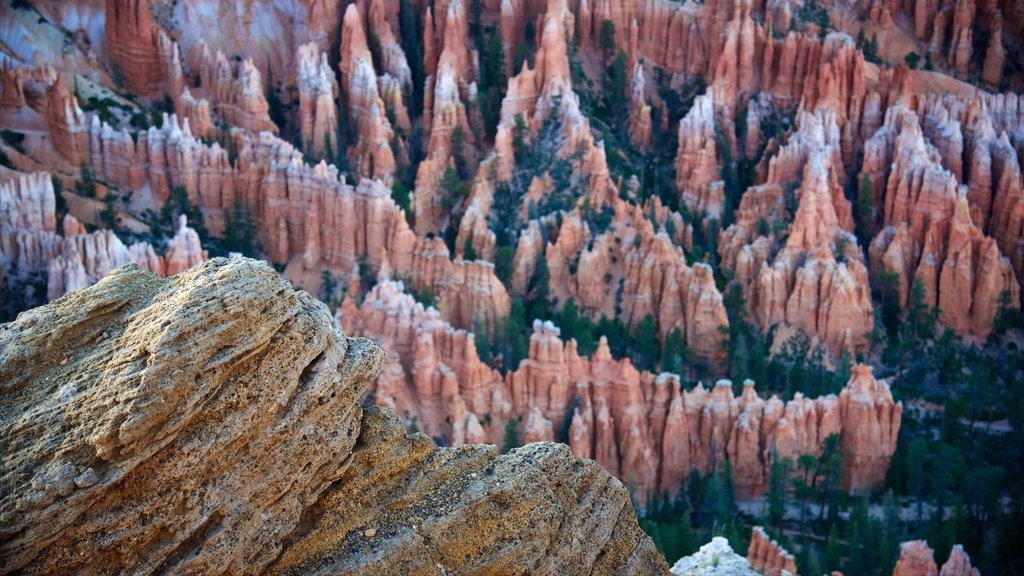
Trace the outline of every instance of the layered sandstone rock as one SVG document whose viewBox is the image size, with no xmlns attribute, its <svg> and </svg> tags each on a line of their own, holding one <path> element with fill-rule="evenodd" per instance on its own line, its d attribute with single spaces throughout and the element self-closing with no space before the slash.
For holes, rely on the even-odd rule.
<svg viewBox="0 0 1024 576">
<path fill-rule="evenodd" d="M 393 20 L 397 20 L 397 14 L 394 6 L 382 0 L 374 0 L 370 2 L 369 13 L 369 27 L 377 41 L 380 53 L 382 71 L 388 76 L 396 80 L 404 92 L 412 89 L 412 73 L 405 52 L 395 36 Z"/>
<path fill-rule="evenodd" d="M 995 304 L 1005 292 L 1011 307 L 1019 307 L 1019 285 L 1011 261 L 1003 255 L 996 240 L 985 235 L 981 229 L 993 200 L 992 185 L 978 184 L 974 189 L 986 191 L 973 194 L 969 188 L 958 183 L 956 174 L 945 169 L 942 154 L 925 139 L 915 114 L 900 105 L 887 111 L 886 124 L 866 143 L 865 172 L 878 189 L 883 186 L 883 228 L 872 242 L 869 250 L 873 269 L 894 273 L 897 280 L 894 288 L 901 304 L 908 305 L 913 284 L 919 284 L 925 305 L 939 307 L 941 322 L 962 335 L 988 336 L 997 312 Z M 1019 170 L 1014 159 L 1012 166 L 1000 160 L 1000 173 L 1009 176 L 994 197 L 1001 207 L 1007 206 L 1004 199 L 1015 197 L 1020 184 L 1008 184 Z M 999 214 L 995 223 L 1008 247 L 1015 243 L 1000 225 L 1007 217 Z M 978 139 L 974 151 L 985 151 L 987 159 L 991 157 L 989 145 Z M 971 166 L 971 175 L 977 177 L 982 166 L 993 162 Z"/>
<path fill-rule="evenodd" d="M 5 60 L 0 66 L 0 87 L 2 91 L 0 98 L 0 115 L 6 114 L 16 114 L 20 108 L 27 106 L 37 111 L 44 111 L 47 106 L 46 99 L 47 89 L 58 79 L 58 72 L 52 65 L 44 63 L 38 66 L 25 66 L 13 67 L 11 63 Z"/>
<path fill-rule="evenodd" d="M 278 128 L 269 117 L 269 106 L 264 91 L 264 85 L 261 73 L 250 57 L 241 61 L 237 66 L 233 66 L 224 53 L 218 50 L 214 56 L 203 43 L 203 57 L 200 70 L 201 81 L 204 91 L 209 94 L 220 115 L 230 126 L 242 128 L 255 132 L 268 131 L 276 133 Z"/>
<path fill-rule="evenodd" d="M 873 311 L 867 270 L 855 238 L 849 233 L 850 205 L 842 194 L 840 184 L 841 166 L 836 166 L 838 149 L 827 146 L 809 151 L 799 191 L 799 203 L 784 246 L 772 261 L 763 260 L 757 277 L 752 306 L 758 324 L 764 329 L 783 322 L 798 328 L 808 335 L 818 337 L 837 354 L 863 350 L 869 345 L 869 336 L 873 328 Z M 774 162 L 785 157 L 781 152 L 772 164 L 773 169 L 783 170 L 783 164 Z"/>
<path fill-rule="evenodd" d="M 382 281 L 367 293 L 358 310 L 345 305 L 339 310 L 340 321 L 356 333 L 371 338 L 394 355 L 385 361 L 387 377 L 378 378 L 369 390 L 376 403 L 390 408 L 431 436 L 448 438 L 451 445 L 458 446 L 467 442 L 466 436 L 459 437 L 456 431 L 470 428 L 470 417 L 478 423 L 488 415 L 492 415 L 482 430 L 493 442 L 498 442 L 508 415 L 507 394 L 502 376 L 483 363 L 478 357 L 473 333 L 453 328 L 435 308 L 426 308 L 404 292 L 402 282 Z"/>
<path fill-rule="evenodd" d="M 298 77 L 299 101 L 299 120 L 302 141 L 309 151 L 320 156 L 336 153 L 339 147 L 337 108 L 335 101 L 338 95 L 338 89 L 333 70 L 329 66 L 326 53 L 317 51 L 316 44 L 311 43 L 299 47 L 297 58 L 299 68 Z"/>
<path fill-rule="evenodd" d="M 678 376 L 637 371 L 628 359 L 614 360 L 603 337 L 591 358 L 580 356 L 573 340 L 562 342 L 558 329 L 549 323 L 534 322 L 528 355 L 515 371 L 505 376 L 483 364 L 477 356 L 474 335 L 452 328 L 438 312 L 418 304 L 395 282 L 382 282 L 369 292 L 360 308 L 350 303 L 342 307 L 341 318 L 359 333 L 372 338 L 395 352 L 371 392 L 377 403 L 394 408 L 407 419 L 444 442 L 457 445 L 469 441 L 471 429 L 482 442 L 502 443 L 506 422 L 518 417 L 524 436 L 547 439 L 564 435 L 575 455 L 593 459 L 634 488 L 638 495 L 677 491 L 693 469 L 706 474 L 726 458 L 732 462 L 738 492 L 747 496 L 761 493 L 767 488 L 772 458 L 818 454 L 827 435 L 839 434 L 844 455 L 856 462 L 859 472 L 845 477 L 847 489 L 857 490 L 869 487 L 886 473 L 903 407 L 894 402 L 885 384 L 874 381 L 867 367 L 859 366 L 843 395 L 810 400 L 799 394 L 789 402 L 760 399 L 748 380 L 740 397 L 733 396 L 730 382 L 724 381 L 709 391 L 701 385 L 681 393 Z"/>
<path fill-rule="evenodd" d="M 87 133 L 89 129 L 86 114 L 80 107 L 76 99 L 70 92 L 61 78 L 55 77 L 46 89 L 47 99 L 47 126 L 55 151 L 74 165 L 78 165 L 88 157 L 89 145 Z"/>
<path fill-rule="evenodd" d="M 1002 38 L 1003 25 L 1001 13 L 997 8 L 990 22 L 991 34 L 985 56 L 982 71 L 982 78 L 988 88 L 997 91 L 1001 88 L 1004 67 L 1007 55 Z"/>
<path fill-rule="evenodd" d="M 894 569 L 894 575 L 904 575 L 935 576 L 939 573 L 933 557 L 933 551 L 924 540 L 915 540 L 901 543 L 899 558 Z"/>
<path fill-rule="evenodd" d="M 888 385 L 875 380 L 869 367 L 857 364 L 853 369 L 851 380 L 839 395 L 838 406 L 844 429 L 840 439 L 844 457 L 843 479 L 845 486 L 852 488 L 869 488 L 879 485 L 884 481 L 889 459 L 895 450 L 902 416 L 902 402 L 894 403 Z"/>
<path fill-rule="evenodd" d="M 680 122 L 678 132 L 679 145 L 676 160 L 676 186 L 682 200 L 691 212 L 717 218 L 722 216 L 722 203 L 724 199 L 724 184 L 718 164 L 717 142 L 714 113 L 714 98 L 710 92 L 696 98 L 693 106 L 688 113 Z"/>
<path fill-rule="evenodd" d="M 974 0 L 958 0 L 953 11 L 950 29 L 950 35 L 949 50 L 947 54 L 947 61 L 952 66 L 959 77 L 964 78 L 968 76 L 973 53 L 973 23 L 976 13 L 976 6 Z"/>
<path fill-rule="evenodd" d="M 434 75 L 428 79 L 423 118 L 425 132 L 429 135 L 424 160 L 417 170 L 415 199 L 416 229 L 419 234 L 437 233 L 448 226 L 448 215 L 442 204 L 442 194 L 439 185 L 446 168 L 456 166 L 456 156 L 461 157 L 463 165 L 475 164 L 475 133 L 470 124 L 470 114 L 464 102 L 476 100 L 467 97 L 476 90 L 470 63 L 468 24 L 468 13 L 461 0 L 453 0 L 446 8 L 440 55 L 437 61 Z M 461 136 L 463 144 L 457 150 L 452 141 L 456 130 Z"/>
<path fill-rule="evenodd" d="M 386 116 L 385 106 L 379 96 L 377 79 L 360 12 L 355 3 L 346 8 L 343 24 L 340 69 L 342 82 L 341 87 L 348 113 L 348 122 L 355 127 L 356 141 L 349 149 L 348 155 L 360 176 L 389 181 L 395 169 L 395 160 L 391 145 L 393 134 L 392 128 Z"/>
<path fill-rule="evenodd" d="M 721 344 L 722 332 L 727 330 L 729 322 L 721 294 L 717 289 L 711 267 L 701 263 L 688 267 L 682 249 L 674 245 L 666 234 L 641 233 L 638 246 L 625 255 L 621 298 L 622 318 L 629 325 L 634 325 L 650 315 L 657 321 L 660 337 L 664 340 L 674 329 L 679 329 L 696 359 L 706 363 L 716 373 L 721 372 L 726 359 Z M 592 268 L 585 276 L 603 276 L 609 267 Z M 642 226 L 651 226 L 646 220 L 638 222 Z"/>
<path fill-rule="evenodd" d="M 164 258 L 163 275 L 171 276 L 187 270 L 208 260 L 208 253 L 202 249 L 198 233 L 194 229 L 187 227 L 187 220 L 186 216 L 180 216 L 173 236 L 168 244 Z"/>
<path fill-rule="evenodd" d="M 170 43 L 166 35 L 156 24 L 150 12 L 149 3 L 144 0 L 106 0 L 105 32 L 107 45 L 112 68 L 112 76 L 132 92 L 146 96 L 159 96 L 167 75 L 166 64 L 170 55 L 166 53 L 166 46 Z"/>
<path fill-rule="evenodd" d="M 40 172 L 31 174 L 20 175 L 16 178 L 0 182 L 0 230 L 19 230 L 35 232 L 56 232 L 56 202 L 50 173 Z"/>
<path fill-rule="evenodd" d="M 971 565 L 970 558 L 964 550 L 962 545 L 956 543 L 953 547 L 947 560 L 942 567 L 939 576 L 980 576 L 979 570 Z"/>
<path fill-rule="evenodd" d="M 751 539 L 746 557 L 752 569 L 766 576 L 780 576 L 785 573 L 795 576 L 797 573 L 794 556 L 788 552 L 777 543 L 769 538 L 762 527 L 757 526 L 752 529 Z"/>
<path fill-rule="evenodd" d="M 210 102 L 204 98 L 195 98 L 189 89 L 185 87 L 177 102 L 177 107 L 178 113 L 183 120 L 187 119 L 193 132 L 197 137 L 202 138 L 211 135 L 215 128 L 212 116 Z"/>
<path fill-rule="evenodd" d="M 66 215 L 62 224 L 63 235 L 57 235 L 55 212 L 56 201 L 50 173 L 22 174 L 0 184 L 0 260 L 6 264 L 0 275 L 23 280 L 36 276 L 42 276 L 48 299 L 53 300 L 69 292 L 91 285 L 118 266 L 135 263 L 161 275 L 177 273 L 205 261 L 207 257 L 197 233 L 186 225 L 184 217 L 180 220 L 164 257 L 157 256 L 150 245 L 144 242 L 126 247 L 113 231 L 103 229 L 87 234 L 81 223 L 72 216 Z"/>
<path fill-rule="evenodd" d="M 643 67 L 638 64 L 634 69 L 632 76 L 630 88 L 629 129 L 629 137 L 634 146 L 642 150 L 649 148 L 651 144 L 653 135 L 653 129 L 651 117 L 651 108 L 646 102 L 644 93 L 645 85 Z"/>
<path fill-rule="evenodd" d="M 367 340 L 347 338 L 322 304 L 285 283 L 270 267 L 247 259 L 216 260 L 165 281 L 129 267 L 119 269 L 94 287 L 24 314 L 4 329 L 0 370 L 13 404 L 3 411 L 3 531 L 14 536 L 2 544 L 3 571 L 100 573 L 113 570 L 179 573 L 214 572 L 279 573 L 330 565 L 333 574 L 434 570 L 439 560 L 455 572 L 529 566 L 553 572 L 648 573 L 666 570 L 665 563 L 637 525 L 626 489 L 594 464 L 574 459 L 565 447 L 539 443 L 499 457 L 491 446 L 431 451 L 426 436 L 408 436 L 393 415 L 375 408 L 363 412 L 358 401 L 365 385 L 379 370 L 384 353 Z M 102 400 L 116 389 L 119 403 Z M 584 538 L 591 544 L 583 548 L 573 545 Z"/>
</svg>

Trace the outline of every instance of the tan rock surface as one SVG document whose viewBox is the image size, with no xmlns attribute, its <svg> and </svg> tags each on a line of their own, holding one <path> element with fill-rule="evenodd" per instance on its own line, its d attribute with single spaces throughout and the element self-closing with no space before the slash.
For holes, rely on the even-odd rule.
<svg viewBox="0 0 1024 576">
<path fill-rule="evenodd" d="M 961 544 L 954 545 L 947 560 L 942 567 L 939 576 L 980 576 L 979 570 L 971 565 L 970 558 L 964 550 Z"/>
<path fill-rule="evenodd" d="M 306 147 L 312 146 L 312 152 L 320 156 L 325 155 L 328 148 L 335 154 L 339 151 L 337 107 L 335 100 L 338 95 L 338 88 L 334 73 L 328 64 L 327 53 L 318 52 L 316 44 L 311 43 L 299 47 L 297 57 L 298 66 L 299 118 L 302 141 Z"/>
<path fill-rule="evenodd" d="M 903 576 L 935 576 L 939 573 L 933 557 L 933 551 L 924 540 L 915 540 L 901 543 L 899 557 L 892 574 Z"/>
<path fill-rule="evenodd" d="M 168 280 L 123 267 L 95 286 L 28 313 L 3 328 L 0 368 L 9 405 L 1 413 L 4 462 L 2 530 L 16 536 L 2 543 L 2 569 L 36 573 L 59 571 L 100 573 L 112 570 L 247 573 L 328 570 L 332 573 L 392 573 L 416 568 L 437 574 L 436 558 L 457 569 L 618 573 L 662 573 L 667 567 L 636 523 L 626 489 L 594 464 L 573 458 L 567 447 L 539 443 L 500 457 L 487 447 L 431 451 L 424 435 L 407 436 L 395 417 L 374 408 L 363 415 L 357 400 L 384 360 L 382 350 L 365 340 L 347 338 L 322 304 L 285 283 L 270 267 L 247 259 L 215 260 Z M 572 544 L 582 538 L 593 544 L 582 548 Z"/>
</svg>

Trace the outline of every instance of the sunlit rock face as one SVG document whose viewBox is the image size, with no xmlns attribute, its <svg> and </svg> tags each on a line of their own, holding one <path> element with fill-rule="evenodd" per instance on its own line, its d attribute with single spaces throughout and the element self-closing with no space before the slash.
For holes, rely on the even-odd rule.
<svg viewBox="0 0 1024 576">
<path fill-rule="evenodd" d="M 423 434 L 408 434 L 392 411 L 359 406 L 363 389 L 379 372 L 385 352 L 368 340 L 347 337 L 322 303 L 293 288 L 265 263 L 237 258 L 213 260 L 165 280 L 131 266 L 119 268 L 96 284 L 21 315 L 0 332 L 0 370 L 12 404 L 0 411 L 4 465 L 3 529 L 13 535 L 2 543 L 1 570 L 46 573 L 65 571 L 93 574 L 124 570 L 177 573 L 288 573 L 314 562 L 329 562 L 337 573 L 393 573 L 409 566 L 433 567 L 439 560 L 458 572 L 486 571 L 525 562 L 547 571 L 640 574 L 664 573 L 668 567 L 637 523 L 626 488 L 593 462 L 576 459 L 566 446 L 540 442 L 499 457 L 492 445 L 434 450 Z M 344 544 L 350 536 L 367 540 L 356 546 Z M 95 538 L 96 531 L 115 528 L 106 538 Z M 586 550 L 570 544 L 590 537 Z"/>
</svg>

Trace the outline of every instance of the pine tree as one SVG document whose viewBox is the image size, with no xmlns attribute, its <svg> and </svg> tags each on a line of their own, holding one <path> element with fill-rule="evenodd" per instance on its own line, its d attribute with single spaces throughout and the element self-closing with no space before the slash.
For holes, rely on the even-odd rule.
<svg viewBox="0 0 1024 576">
<path fill-rule="evenodd" d="M 491 343 L 481 321 L 478 319 L 474 321 L 474 341 L 477 354 L 481 361 L 489 365 L 493 356 L 493 352 L 491 347 Z"/>
<path fill-rule="evenodd" d="M 599 33 L 599 45 L 602 50 L 606 63 L 616 51 L 616 29 L 615 24 L 610 20 L 606 19 L 601 22 Z"/>
<path fill-rule="evenodd" d="M 924 517 L 924 492 L 927 480 L 925 467 L 926 463 L 928 448 L 926 441 L 919 436 L 910 443 L 907 453 L 907 463 L 908 489 L 915 499 L 916 503 L 916 520 L 919 527 Z"/>
<path fill-rule="evenodd" d="M 832 523 L 829 531 L 826 546 L 824 570 L 827 572 L 837 571 L 841 569 L 840 563 L 841 557 L 841 551 L 836 523 Z"/>
<path fill-rule="evenodd" d="M 865 173 L 862 178 L 858 191 L 856 202 L 857 214 L 857 221 L 856 228 L 858 240 L 862 246 L 866 246 L 871 241 L 874 230 L 874 197 L 872 181 L 870 175 Z"/>
<path fill-rule="evenodd" d="M 335 279 L 329 270 L 323 270 L 321 273 L 321 287 L 322 301 L 329 302 L 332 297 L 337 286 Z"/>
<path fill-rule="evenodd" d="M 473 245 L 471 237 L 467 236 L 464 243 L 463 252 L 463 259 L 466 261 L 474 261 L 478 259 L 478 255 Z"/>
<path fill-rule="evenodd" d="M 677 524 L 679 528 L 679 543 L 678 550 L 680 555 L 676 559 L 680 557 L 692 554 L 699 548 L 699 541 L 694 531 L 689 510 L 684 510 L 682 516 L 678 519 Z M 676 560 L 669 560 L 673 562 Z"/>
<path fill-rule="evenodd" d="M 647 313 L 642 320 L 635 325 L 633 332 L 633 343 L 634 359 L 638 368 L 648 370 L 652 369 L 659 362 L 660 350 L 657 341 L 657 326 L 653 315 Z"/>
<path fill-rule="evenodd" d="M 450 166 L 445 169 L 439 184 L 439 187 L 442 192 L 441 205 L 443 209 L 447 212 L 451 210 L 455 207 L 460 198 L 461 181 L 456 170 Z"/>
<path fill-rule="evenodd" d="M 730 460 L 725 460 L 722 465 L 721 479 L 722 483 L 722 498 L 720 519 L 723 515 L 725 519 L 732 518 L 736 515 L 738 510 L 737 505 L 736 494 L 733 475 L 733 468 Z"/>
<path fill-rule="evenodd" d="M 240 201 L 236 200 L 232 208 L 225 211 L 224 234 L 224 248 L 230 252 L 237 252 L 247 256 L 254 257 L 258 255 L 258 249 L 255 237 L 255 225 L 251 213 Z"/>
<path fill-rule="evenodd" d="M 506 422 L 502 452 L 506 453 L 515 448 L 522 446 L 522 444 L 518 429 L 519 421 L 518 417 L 515 417 Z"/>
<path fill-rule="evenodd" d="M 679 328 L 674 328 L 665 339 L 662 349 L 662 369 L 667 372 L 681 375 L 686 364 L 690 358 L 690 351 L 687 346 L 684 336 Z"/>
<path fill-rule="evenodd" d="M 899 504 L 891 490 L 886 493 L 883 503 L 883 524 L 882 537 L 879 550 L 882 574 L 891 574 L 896 562 L 901 536 L 901 525 Z"/>
<path fill-rule="evenodd" d="M 120 196 L 108 189 L 103 198 L 103 203 L 104 207 L 99 213 L 99 219 L 104 228 L 111 230 L 116 230 L 120 227 L 121 219 L 116 206 Z"/>
<path fill-rule="evenodd" d="M 768 500 L 768 518 L 770 526 L 781 530 L 786 510 L 788 481 L 792 467 L 792 461 L 788 458 L 781 458 L 775 457 L 772 464 Z"/>
<path fill-rule="evenodd" d="M 539 319 L 545 320 L 549 317 L 552 304 L 550 300 L 550 272 L 545 255 L 541 253 L 538 258 L 535 270 L 528 287 L 529 303 L 527 308 L 528 316 L 528 320 Z"/>
<path fill-rule="evenodd" d="M 815 576 L 823 574 L 822 568 L 817 553 L 812 545 L 809 541 L 802 546 L 798 559 L 799 573 Z"/>
</svg>

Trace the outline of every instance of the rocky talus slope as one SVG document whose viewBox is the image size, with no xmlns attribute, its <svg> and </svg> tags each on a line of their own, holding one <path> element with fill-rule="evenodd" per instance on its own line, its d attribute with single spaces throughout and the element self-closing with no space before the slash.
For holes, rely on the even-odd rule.
<svg viewBox="0 0 1024 576">
<path fill-rule="evenodd" d="M 267 265 L 249 259 L 216 259 L 166 280 L 132 265 L 119 268 L 98 283 L 23 314 L 0 330 L 0 574 L 222 574 L 369 574 L 550 573 L 637 574 L 665 573 L 668 567 L 638 526 L 626 488 L 593 462 L 575 459 L 567 446 L 540 442 L 500 456 L 488 445 L 432 450 L 428 437 L 408 434 L 390 409 L 360 408 L 359 399 L 379 370 L 385 353 L 367 339 L 347 338 L 324 304 L 293 288 Z"/>
</svg>

